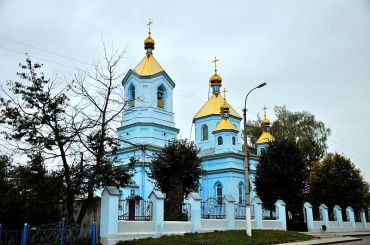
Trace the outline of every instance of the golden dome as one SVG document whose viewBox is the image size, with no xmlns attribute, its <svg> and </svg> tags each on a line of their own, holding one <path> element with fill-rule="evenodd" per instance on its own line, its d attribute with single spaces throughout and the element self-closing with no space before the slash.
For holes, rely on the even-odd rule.
<svg viewBox="0 0 370 245">
<path fill-rule="evenodd" d="M 151 33 L 149 33 L 147 38 L 144 41 L 144 49 L 148 51 L 146 52 L 150 52 L 154 49 L 154 45 L 155 43 L 150 34 Z"/>
<path fill-rule="evenodd" d="M 269 143 L 273 141 L 273 137 L 269 131 L 270 127 L 270 122 L 266 115 L 266 107 L 264 107 L 264 117 L 262 121 L 261 120 L 262 133 L 258 140 L 257 140 L 256 144 L 260 144 Z"/>
<path fill-rule="evenodd" d="M 150 44 L 154 45 L 155 43 L 151 36 L 150 37 L 150 33 L 148 36 L 144 41 L 144 45 Z"/>
<path fill-rule="evenodd" d="M 229 113 L 230 109 L 230 107 L 224 98 L 224 101 L 220 107 L 220 111 L 221 115 L 223 113 Z"/>
<path fill-rule="evenodd" d="M 264 118 L 261 122 L 261 126 L 263 127 L 271 125 L 270 124 L 269 118 L 268 120 L 265 116 Z"/>
<path fill-rule="evenodd" d="M 212 95 L 209 99 L 202 107 L 194 117 L 193 120 L 195 120 L 204 117 L 214 115 L 221 115 L 220 109 L 222 104 L 225 102 L 229 107 L 230 108 L 229 115 L 241 119 L 241 117 L 228 103 L 224 101 L 223 97 L 219 94 L 212 94 Z"/>
<path fill-rule="evenodd" d="M 215 72 L 215 73 L 212 77 L 211 75 L 210 82 L 211 86 L 221 86 L 222 81 L 222 77 L 220 76 Z"/>
</svg>

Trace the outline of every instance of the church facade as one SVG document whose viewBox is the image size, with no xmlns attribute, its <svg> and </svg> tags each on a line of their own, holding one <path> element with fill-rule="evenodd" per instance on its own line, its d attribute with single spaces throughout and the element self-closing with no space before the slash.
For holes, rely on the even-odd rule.
<svg viewBox="0 0 370 245">
<path fill-rule="evenodd" d="M 148 176 L 149 168 L 154 153 L 160 150 L 168 141 L 177 137 L 179 130 L 175 127 L 173 105 L 173 92 L 175 84 L 153 55 L 155 44 L 149 29 L 148 37 L 143 41 L 146 54 L 136 67 L 128 71 L 122 82 L 125 100 L 128 102 L 122 116 L 122 122 L 117 132 L 122 140 L 120 149 L 115 156 L 119 159 L 119 166 L 127 165 L 133 157 L 135 161 L 135 174 L 131 183 L 121 190 L 123 198 L 128 196 L 137 195 L 146 199 L 155 186 Z M 204 202 L 207 198 L 214 198 L 221 202 L 224 195 L 232 195 L 236 201 L 242 203 L 245 199 L 244 166 L 244 154 L 242 150 L 242 142 L 240 125 L 242 118 L 221 93 L 223 82 L 217 71 L 215 58 L 215 70 L 209 81 L 212 93 L 209 99 L 199 110 L 193 118 L 195 130 L 195 143 L 200 150 L 199 155 L 203 172 L 199 184 L 199 192 Z M 262 123 L 263 133 L 256 143 L 258 155 L 250 154 L 250 167 L 251 199 L 255 196 L 253 185 L 254 174 L 258 161 L 258 157 L 273 139 L 269 131 L 270 124 L 265 114 Z"/>
</svg>

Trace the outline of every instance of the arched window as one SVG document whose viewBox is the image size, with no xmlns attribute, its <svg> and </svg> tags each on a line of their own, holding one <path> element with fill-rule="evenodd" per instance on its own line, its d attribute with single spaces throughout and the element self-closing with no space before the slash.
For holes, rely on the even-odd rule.
<svg viewBox="0 0 370 245">
<path fill-rule="evenodd" d="M 205 124 L 202 128 L 202 139 L 203 141 L 208 140 L 208 126 L 206 125 Z"/>
<path fill-rule="evenodd" d="M 223 143 L 223 139 L 220 135 L 217 139 L 218 145 L 222 145 Z"/>
<path fill-rule="evenodd" d="M 232 144 L 235 145 L 236 143 L 236 139 L 234 135 L 232 138 Z"/>
<path fill-rule="evenodd" d="M 135 106 L 135 97 L 136 99 L 135 90 L 135 86 L 134 86 L 131 84 L 129 88 L 129 95 L 128 95 L 130 103 L 130 108 L 136 107 Z"/>
<path fill-rule="evenodd" d="M 219 182 L 216 186 L 216 199 L 219 205 L 220 204 L 222 203 L 222 186 Z"/>
<path fill-rule="evenodd" d="M 239 203 L 242 203 L 243 201 L 243 191 L 244 187 L 243 189 L 243 183 L 240 182 L 238 187 L 239 199 Z"/>
<path fill-rule="evenodd" d="M 165 89 L 163 85 L 162 84 L 159 88 L 158 86 L 157 93 L 157 107 L 164 109 L 165 105 Z"/>
<path fill-rule="evenodd" d="M 266 149 L 265 148 L 261 148 L 261 155 L 266 153 Z"/>
</svg>

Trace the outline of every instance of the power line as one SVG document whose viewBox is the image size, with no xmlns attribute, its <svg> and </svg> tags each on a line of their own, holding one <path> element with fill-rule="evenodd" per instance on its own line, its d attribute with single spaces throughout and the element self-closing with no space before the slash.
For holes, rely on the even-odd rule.
<svg viewBox="0 0 370 245">
<path fill-rule="evenodd" d="M 91 64 L 80 60 L 75 58 L 64 55 L 53 51 L 51 51 L 41 48 L 22 42 L 16 40 L 0 35 L 0 38 L 4 39 L 17 44 L 33 48 L 34 49 L 40 50 L 40 51 L 52 54 L 63 58 L 72 60 L 80 63 L 83 64 L 91 66 L 95 66 Z"/>
<path fill-rule="evenodd" d="M 6 50 L 8 51 L 22 55 L 22 56 L 27 55 L 34 58 L 42 60 L 48 62 L 58 65 L 66 67 L 71 69 L 80 71 L 84 72 L 84 70 L 82 70 L 76 67 L 74 67 L 57 62 L 43 58 L 37 56 L 31 55 L 26 52 L 23 52 L 25 53 L 16 50 L 0 46 L 0 49 Z"/>
</svg>

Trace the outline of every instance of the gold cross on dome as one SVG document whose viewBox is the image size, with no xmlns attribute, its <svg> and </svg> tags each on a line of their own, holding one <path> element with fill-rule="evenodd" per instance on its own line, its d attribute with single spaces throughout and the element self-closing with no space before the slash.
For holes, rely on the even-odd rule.
<svg viewBox="0 0 370 245">
<path fill-rule="evenodd" d="M 147 24 L 148 28 L 148 33 L 151 34 L 151 28 L 150 30 L 151 25 L 153 22 L 149 17 L 149 20 Z"/>
<path fill-rule="evenodd" d="M 226 92 L 228 92 L 225 87 L 222 92 L 223 92 L 224 96 L 225 101 L 226 99 Z"/>
<path fill-rule="evenodd" d="M 267 108 L 264 104 L 263 111 L 264 109 L 264 117 L 266 117 L 266 112 Z"/>
<path fill-rule="evenodd" d="M 217 71 L 217 63 L 219 60 L 215 57 L 213 61 L 211 62 L 214 63 L 215 69 L 215 74 Z"/>
</svg>

